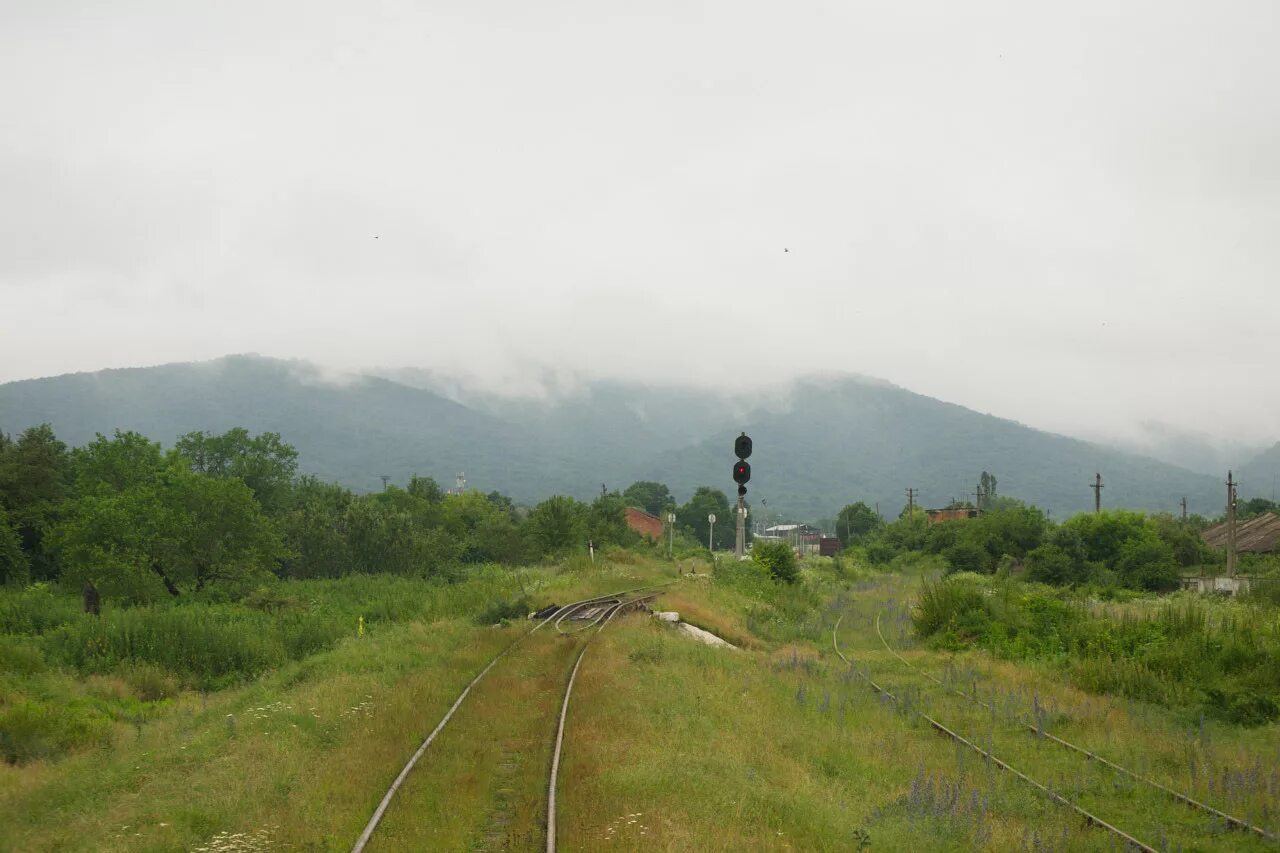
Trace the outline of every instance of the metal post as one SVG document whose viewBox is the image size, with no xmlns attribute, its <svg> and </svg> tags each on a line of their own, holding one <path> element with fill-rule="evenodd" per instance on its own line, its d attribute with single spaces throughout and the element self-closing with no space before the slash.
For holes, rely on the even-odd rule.
<svg viewBox="0 0 1280 853">
<path fill-rule="evenodd" d="M 674 527 L 676 517 L 674 513 L 671 512 L 667 514 L 667 519 L 669 527 L 669 543 L 668 556 L 670 560 L 673 556 L 673 549 Z"/>
<path fill-rule="evenodd" d="M 714 552 L 714 525 L 716 521 L 716 516 L 714 513 L 708 515 L 709 529 L 708 545 L 709 551 Z"/>
<path fill-rule="evenodd" d="M 735 548 L 735 556 L 740 559 L 745 557 L 745 518 L 746 512 L 744 496 L 739 495 L 737 504 L 736 517 Z"/>
</svg>

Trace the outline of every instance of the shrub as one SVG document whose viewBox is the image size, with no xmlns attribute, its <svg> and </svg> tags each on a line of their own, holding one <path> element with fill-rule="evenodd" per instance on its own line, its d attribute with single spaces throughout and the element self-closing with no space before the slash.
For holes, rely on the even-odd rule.
<svg viewBox="0 0 1280 853">
<path fill-rule="evenodd" d="M 522 597 L 512 600 L 499 599 L 493 601 L 476 615 L 474 620 L 477 625 L 493 625 L 511 619 L 524 619 L 528 613 L 535 609 L 527 597 Z"/>
<path fill-rule="evenodd" d="M 946 549 L 943 553 L 949 567 L 949 571 L 956 572 L 984 572 L 988 571 L 989 556 L 985 550 L 976 543 L 962 540 L 957 542 Z"/>
<path fill-rule="evenodd" d="M 36 760 L 53 758 L 77 748 L 105 745 L 109 743 L 111 724 L 108 718 L 79 703 L 63 704 L 23 701 L 0 709 L 0 757 L 14 765 Z"/>
<path fill-rule="evenodd" d="M 923 585 L 918 601 L 912 612 L 912 622 L 917 633 L 924 638 L 944 633 L 953 635 L 952 639 L 962 641 L 972 641 L 984 636 L 990 623 L 986 597 L 973 585 L 952 578 L 938 582 L 928 582 Z"/>
<path fill-rule="evenodd" d="M 146 663 L 127 663 L 118 668 L 118 674 L 138 698 L 144 701 L 156 701 L 175 697 L 179 691 L 177 679 L 170 673 L 158 666 Z"/>
<path fill-rule="evenodd" d="M 0 635 L 0 673 L 10 673 L 21 676 L 29 676 L 45 671 L 45 663 L 39 646 L 29 638 Z"/>
<path fill-rule="evenodd" d="M 789 545 L 783 542 L 764 542 L 756 541 L 753 545 L 751 553 L 752 561 L 765 568 L 774 580 L 784 583 L 793 584 L 799 580 L 799 573 L 796 559 L 794 553 Z"/>
</svg>

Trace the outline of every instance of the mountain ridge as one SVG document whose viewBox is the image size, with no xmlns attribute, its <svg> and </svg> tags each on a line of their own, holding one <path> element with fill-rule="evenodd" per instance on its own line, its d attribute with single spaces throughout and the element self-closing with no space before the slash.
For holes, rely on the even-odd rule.
<svg viewBox="0 0 1280 853">
<path fill-rule="evenodd" d="M 907 486 L 918 488 L 927 506 L 964 498 L 984 469 L 999 476 L 1002 493 L 1035 502 L 1058 517 L 1092 507 L 1088 482 L 1102 470 L 1105 505 L 1172 511 L 1185 494 L 1194 512 L 1217 514 L 1217 479 L 1126 451 L 1050 432 L 916 393 L 870 376 L 819 374 L 744 394 L 620 381 L 583 382 L 553 397 L 511 397 L 472 389 L 462 400 L 387 377 L 387 371 L 333 373 L 305 361 L 236 355 L 208 361 L 79 373 L 0 384 L 0 427 L 11 432 L 48 421 L 63 440 L 75 446 L 114 429 L 134 429 L 169 446 L 183 432 L 244 426 L 254 432 L 274 430 L 299 449 L 300 470 L 368 491 L 380 486 L 383 473 L 402 483 L 415 473 L 435 477 L 447 485 L 460 470 L 481 490 L 501 490 L 526 503 L 560 492 L 587 499 L 603 485 L 620 490 L 635 479 L 660 479 L 684 498 L 699 484 L 730 491 L 731 438 L 746 429 L 757 442 L 749 499 L 767 501 L 768 510 L 816 519 L 832 515 L 839 506 L 858 499 L 879 503 L 886 516 L 896 514 Z"/>
</svg>

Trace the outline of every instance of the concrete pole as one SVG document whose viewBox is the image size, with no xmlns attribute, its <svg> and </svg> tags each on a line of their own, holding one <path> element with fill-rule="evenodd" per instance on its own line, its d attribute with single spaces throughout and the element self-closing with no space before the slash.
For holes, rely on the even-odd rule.
<svg viewBox="0 0 1280 853">
<path fill-rule="evenodd" d="M 735 557 L 740 559 L 745 557 L 745 517 L 746 513 L 744 496 L 739 495 L 736 510 L 735 554 Z"/>
<path fill-rule="evenodd" d="M 1226 569 L 1228 577 L 1235 577 L 1236 571 L 1236 489 L 1239 484 L 1234 481 L 1233 474 L 1230 470 L 1227 485 L 1227 506 L 1226 511 L 1228 529 L 1226 559 Z"/>
</svg>

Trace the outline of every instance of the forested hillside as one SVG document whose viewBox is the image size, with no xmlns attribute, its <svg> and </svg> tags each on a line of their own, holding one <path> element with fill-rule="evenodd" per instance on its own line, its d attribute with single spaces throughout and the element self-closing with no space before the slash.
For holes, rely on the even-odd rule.
<svg viewBox="0 0 1280 853">
<path fill-rule="evenodd" d="M 412 371 L 334 381 L 309 364 L 238 355 L 211 362 L 78 374 L 0 385 L 0 430 L 13 433 L 46 421 L 70 445 L 82 445 L 99 433 L 133 429 L 167 445 L 186 432 L 244 426 L 252 432 L 275 431 L 299 450 L 298 470 L 364 490 L 381 488 L 380 474 L 404 485 L 414 473 L 448 483 L 462 470 L 474 488 L 502 491 L 527 504 L 559 492 L 584 498 L 640 480 L 666 481 L 682 502 L 702 483 L 730 489 L 731 438 L 744 429 L 756 439 L 750 499 L 767 501 L 768 511 L 823 518 L 854 498 L 880 503 L 885 514 L 895 514 L 909 485 L 918 489 L 925 506 L 963 499 L 984 469 L 999 476 L 1002 494 L 1020 497 L 1062 517 L 1090 506 L 1092 475 L 1103 472 L 1105 505 L 1172 511 L 1185 494 L 1193 513 L 1217 514 L 1222 503 L 1218 480 L 1129 453 L 1054 435 L 867 379 L 810 380 L 748 396 L 620 383 L 596 383 L 547 400 L 506 398 L 455 391 L 451 400 L 428 374 Z"/>
<path fill-rule="evenodd" d="M 1241 496 L 1246 498 L 1263 497 L 1275 500 L 1277 496 L 1277 488 L 1280 488 L 1280 441 L 1248 462 L 1237 472 L 1240 485 L 1239 489 Z"/>
</svg>

